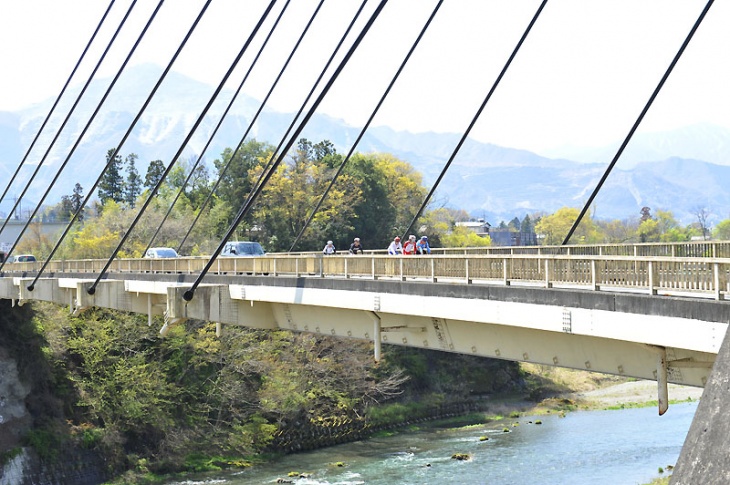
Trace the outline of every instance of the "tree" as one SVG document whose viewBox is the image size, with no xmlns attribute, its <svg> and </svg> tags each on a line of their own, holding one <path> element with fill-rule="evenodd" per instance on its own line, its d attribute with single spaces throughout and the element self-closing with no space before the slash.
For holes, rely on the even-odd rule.
<svg viewBox="0 0 730 485">
<path fill-rule="evenodd" d="M 534 227 L 529 215 L 526 214 L 522 221 L 520 225 L 520 232 L 525 233 L 530 233 L 534 232 Z"/>
<path fill-rule="evenodd" d="M 724 240 L 725 241 L 730 240 L 730 219 L 724 219 L 717 224 L 713 232 L 714 239 Z"/>
<path fill-rule="evenodd" d="M 150 162 L 147 169 L 143 186 L 146 188 L 151 189 L 156 186 L 161 179 L 166 169 L 163 161 L 158 159 Z"/>
<path fill-rule="evenodd" d="M 548 245 L 560 245 L 568 233 L 574 222 L 578 218 L 580 211 L 576 208 L 572 208 L 564 207 L 555 212 L 554 214 L 542 217 L 539 222 L 535 225 L 535 229 L 538 234 L 543 236 L 543 244 Z M 580 243 L 594 243 L 602 239 L 595 224 L 591 219 L 584 218 L 574 233 L 570 242 L 573 244 Z"/>
<path fill-rule="evenodd" d="M 295 156 L 288 163 L 279 165 L 275 173 L 271 176 L 258 201 L 250 222 L 260 230 L 260 236 L 267 246 L 267 250 L 287 250 L 303 227 L 331 180 L 331 169 L 320 160 L 314 158 L 316 152 L 310 149 L 310 144 L 303 139 L 300 144 Z M 356 181 L 350 175 L 341 175 L 331 189 L 303 235 L 299 247 L 310 249 L 316 249 L 328 239 L 342 241 L 347 233 L 352 229 L 350 222 L 354 215 L 353 204 L 360 194 Z M 258 179 L 264 167 L 260 165 L 251 171 L 251 182 Z"/>
<path fill-rule="evenodd" d="M 115 149 L 108 149 L 106 160 L 106 168 L 98 186 L 98 195 L 102 205 L 105 206 L 110 200 L 118 203 L 124 201 L 123 193 L 124 185 L 124 181 L 121 173 L 123 164 L 121 155 L 117 154 L 112 161 L 111 157 L 114 153 Z"/>
<path fill-rule="evenodd" d="M 227 226 L 231 223 L 246 200 L 256 179 L 251 180 L 249 173 L 253 168 L 268 162 L 273 152 L 273 147 L 269 144 L 251 140 L 246 142 L 236 150 L 226 148 L 219 159 L 214 160 L 214 165 L 217 171 L 217 176 L 220 180 L 216 193 L 220 203 L 225 204 L 227 208 Z"/>
<path fill-rule="evenodd" d="M 136 165 L 137 155 L 131 152 L 126 158 L 127 175 L 126 182 L 124 185 L 124 200 L 131 208 L 135 207 L 137 198 L 141 192 L 141 178 L 137 170 Z"/>
<path fill-rule="evenodd" d="M 647 220 L 652 219 L 651 212 L 651 208 L 645 206 L 640 210 L 641 216 L 641 222 L 643 222 Z"/>
<path fill-rule="evenodd" d="M 515 217 L 509 222 L 507 227 L 512 231 L 517 232 L 519 232 L 521 227 L 521 223 L 518 217 Z"/>
<path fill-rule="evenodd" d="M 462 226 L 456 226 L 451 233 L 440 237 L 444 247 L 476 247 L 491 246 L 491 238 L 487 237 L 482 237 L 466 227 Z"/>
<path fill-rule="evenodd" d="M 705 240 L 709 239 L 710 231 L 708 223 L 708 218 L 710 214 L 709 210 L 706 207 L 698 206 L 694 208 L 693 212 L 696 217 L 702 237 Z"/>
<path fill-rule="evenodd" d="M 73 192 L 70 199 L 71 205 L 71 209 L 75 215 L 78 211 L 77 221 L 83 221 L 85 215 L 84 210 L 82 206 L 84 198 L 83 191 L 83 187 L 77 182 L 74 187 Z"/>
</svg>

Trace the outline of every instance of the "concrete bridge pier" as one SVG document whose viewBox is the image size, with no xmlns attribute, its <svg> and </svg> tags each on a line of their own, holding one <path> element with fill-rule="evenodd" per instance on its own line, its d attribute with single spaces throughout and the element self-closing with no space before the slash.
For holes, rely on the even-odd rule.
<svg viewBox="0 0 730 485">
<path fill-rule="evenodd" d="M 705 387 L 695 415 L 670 481 L 671 485 L 726 485 L 730 483 L 730 332 L 727 332 L 714 364 L 713 368 Z"/>
</svg>

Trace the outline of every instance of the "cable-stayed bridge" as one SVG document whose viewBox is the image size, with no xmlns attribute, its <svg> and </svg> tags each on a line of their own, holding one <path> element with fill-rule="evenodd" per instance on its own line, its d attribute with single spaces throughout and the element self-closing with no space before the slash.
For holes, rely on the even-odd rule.
<svg viewBox="0 0 730 485">
<path fill-rule="evenodd" d="M 364 255 L 274 254 L 258 257 L 218 257 L 192 299 L 183 297 L 208 259 L 201 257 L 162 259 L 116 259 L 92 292 L 88 291 L 105 262 L 96 260 L 51 261 L 43 278 L 34 278 L 41 262 L 8 263 L 0 281 L 0 297 L 21 304 L 32 299 L 67 305 L 75 313 L 94 306 L 148 314 L 150 325 L 161 315 L 161 334 L 165 334 L 170 326 L 190 317 L 218 323 L 220 332 L 228 324 L 271 329 L 282 329 L 373 341 L 375 358 L 380 358 L 380 345 L 386 343 L 595 371 L 657 381 L 661 414 L 668 406 L 667 382 L 704 387 L 730 321 L 730 242 L 693 243 L 465 249 L 439 250 L 428 256 L 390 256 L 373 252 Z"/>
</svg>

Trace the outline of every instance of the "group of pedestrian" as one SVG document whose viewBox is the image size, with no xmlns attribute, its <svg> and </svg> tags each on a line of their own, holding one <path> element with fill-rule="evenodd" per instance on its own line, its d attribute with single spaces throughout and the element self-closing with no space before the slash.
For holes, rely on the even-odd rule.
<svg viewBox="0 0 730 485">
<path fill-rule="evenodd" d="M 427 236 L 422 236 L 418 241 L 415 235 L 410 235 L 407 241 L 402 245 L 400 237 L 396 236 L 390 244 L 388 248 L 388 255 L 400 255 L 431 254 L 431 250 Z"/>
<path fill-rule="evenodd" d="M 353 242 L 350 246 L 349 251 L 350 254 L 354 254 L 363 253 L 363 246 L 361 245 L 360 238 L 356 237 Z M 330 239 L 326 244 L 322 251 L 323 255 L 332 255 L 336 254 L 336 249 L 333 243 Z"/>
<path fill-rule="evenodd" d="M 401 238 L 396 236 L 389 246 L 388 251 L 388 255 L 404 255 L 431 254 L 431 250 L 427 236 L 422 236 L 418 241 L 415 235 L 410 235 L 405 244 L 401 244 Z M 350 254 L 362 254 L 364 250 L 359 237 L 356 237 L 348 250 Z M 328 240 L 322 251 L 323 255 L 332 255 L 336 254 L 336 249 L 332 241 Z"/>
</svg>

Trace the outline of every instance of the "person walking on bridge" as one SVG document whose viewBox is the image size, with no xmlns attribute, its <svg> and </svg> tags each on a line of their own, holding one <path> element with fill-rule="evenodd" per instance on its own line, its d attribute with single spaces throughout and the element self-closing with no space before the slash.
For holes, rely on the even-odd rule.
<svg viewBox="0 0 730 485">
<path fill-rule="evenodd" d="M 350 246 L 349 253 L 352 254 L 358 254 L 358 251 L 361 255 L 363 252 L 363 248 L 360 242 L 360 238 L 356 237 L 353 242 Z"/>
<path fill-rule="evenodd" d="M 336 253 L 336 249 L 334 245 L 333 246 L 333 241 L 329 240 L 326 244 L 322 252 L 323 252 L 324 255 L 332 255 Z"/>
<path fill-rule="evenodd" d="M 418 254 L 431 254 L 431 250 L 430 245 L 429 245 L 427 236 L 423 235 L 417 243 L 416 247 Z"/>
<path fill-rule="evenodd" d="M 402 254 L 403 250 L 402 246 L 400 242 L 400 237 L 396 236 L 392 242 L 390 244 L 388 248 L 388 254 L 391 255 L 398 255 Z"/>
<path fill-rule="evenodd" d="M 415 255 L 416 253 L 416 239 L 415 235 L 410 235 L 408 241 L 405 242 L 403 246 L 403 254 L 406 255 Z"/>
</svg>

